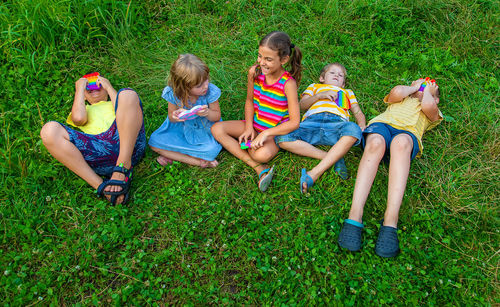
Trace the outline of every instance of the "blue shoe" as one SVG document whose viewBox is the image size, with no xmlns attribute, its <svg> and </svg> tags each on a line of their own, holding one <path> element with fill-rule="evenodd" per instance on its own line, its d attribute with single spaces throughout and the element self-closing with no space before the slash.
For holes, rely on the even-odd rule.
<svg viewBox="0 0 500 307">
<path fill-rule="evenodd" d="M 272 180 L 274 172 L 274 166 L 270 169 L 268 168 L 259 173 L 259 181 L 258 185 L 259 189 L 263 192 L 265 192 L 269 186 Z"/>
<path fill-rule="evenodd" d="M 335 173 L 339 175 L 343 180 L 347 180 L 349 178 L 349 174 L 346 166 L 344 158 L 342 158 L 336 162 L 334 166 L 334 169 Z"/>
<path fill-rule="evenodd" d="M 305 193 L 303 191 L 303 183 L 306 183 L 306 192 L 314 185 L 314 181 L 313 180 L 307 173 L 305 168 L 302 168 L 301 172 L 300 185 L 300 189 L 301 193 Z"/>
<path fill-rule="evenodd" d="M 399 246 L 399 242 L 397 232 L 397 228 L 389 226 L 383 226 L 383 222 L 382 220 L 378 237 L 375 248 L 376 255 L 387 258 L 397 256 L 400 251 Z"/>
<path fill-rule="evenodd" d="M 341 247 L 353 252 L 360 250 L 362 241 L 362 233 L 363 225 L 355 221 L 349 220 L 347 218 L 344 222 L 342 229 L 339 235 L 338 242 Z M 350 221 L 358 224 L 362 226 L 353 225 Z"/>
</svg>

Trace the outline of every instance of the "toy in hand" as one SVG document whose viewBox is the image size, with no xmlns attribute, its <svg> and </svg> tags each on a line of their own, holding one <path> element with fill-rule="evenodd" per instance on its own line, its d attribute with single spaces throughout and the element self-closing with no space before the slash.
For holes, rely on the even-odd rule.
<svg viewBox="0 0 500 307">
<path fill-rule="evenodd" d="M 179 119 L 188 120 L 193 119 L 197 114 L 199 110 L 203 108 L 203 106 L 198 105 L 196 106 L 195 106 L 189 110 L 184 111 L 178 114 L 177 116 Z"/>
<path fill-rule="evenodd" d="M 88 83 L 86 87 L 87 90 L 99 90 L 101 87 L 101 85 L 97 85 L 97 80 L 99 76 L 99 73 L 97 72 L 93 72 L 95 73 L 88 74 L 83 76 L 84 79 L 85 77 L 88 81 Z"/>
<path fill-rule="evenodd" d="M 418 91 L 422 91 L 423 92 L 425 87 L 426 87 L 428 83 L 433 83 L 437 82 L 433 79 L 431 81 L 430 77 L 426 77 L 424 82 L 421 85 Z"/>
<path fill-rule="evenodd" d="M 241 149 L 247 149 L 251 148 L 251 141 L 249 140 L 248 139 L 246 143 L 244 142 L 241 143 L 240 146 Z"/>
<path fill-rule="evenodd" d="M 337 98 L 336 102 L 339 107 L 343 109 L 348 110 L 351 108 L 351 104 L 349 99 L 345 91 L 343 90 L 339 90 L 337 93 Z"/>
</svg>

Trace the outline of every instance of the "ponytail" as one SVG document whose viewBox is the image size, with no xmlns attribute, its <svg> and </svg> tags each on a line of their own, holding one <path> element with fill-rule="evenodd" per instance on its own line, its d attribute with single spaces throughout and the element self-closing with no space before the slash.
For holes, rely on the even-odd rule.
<svg viewBox="0 0 500 307">
<path fill-rule="evenodd" d="M 301 62 L 302 58 L 302 54 L 300 50 L 296 45 L 295 47 L 292 43 L 292 52 L 290 56 L 289 64 L 290 68 L 289 71 L 293 78 L 296 80 L 297 84 L 299 84 L 301 80 L 302 70 L 302 66 Z"/>
<path fill-rule="evenodd" d="M 289 72 L 298 84 L 301 80 L 302 66 L 301 62 L 302 58 L 302 53 L 298 47 L 291 43 L 290 37 L 284 32 L 277 31 L 273 31 L 267 35 L 260 41 L 259 46 L 266 46 L 273 50 L 277 51 L 280 58 L 281 59 L 286 56 L 290 56 L 289 63 Z M 256 75 L 258 75 L 258 71 L 256 69 Z"/>
</svg>

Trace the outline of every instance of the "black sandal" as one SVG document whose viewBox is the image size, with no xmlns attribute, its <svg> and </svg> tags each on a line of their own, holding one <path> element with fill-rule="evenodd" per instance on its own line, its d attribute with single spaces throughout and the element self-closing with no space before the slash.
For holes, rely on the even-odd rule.
<svg viewBox="0 0 500 307">
<path fill-rule="evenodd" d="M 96 192 L 100 196 L 110 195 L 111 197 L 110 201 L 113 205 L 117 205 L 116 204 L 117 197 L 121 195 L 125 195 L 122 204 L 126 203 L 128 199 L 132 176 L 132 168 L 130 169 L 125 168 L 121 162 L 119 165 L 114 167 L 112 173 L 119 172 L 125 175 L 125 180 L 121 180 L 111 179 L 103 181 L 98 187 Z M 114 192 L 104 191 L 105 188 L 111 185 L 120 186 L 122 189 L 119 191 Z"/>
</svg>

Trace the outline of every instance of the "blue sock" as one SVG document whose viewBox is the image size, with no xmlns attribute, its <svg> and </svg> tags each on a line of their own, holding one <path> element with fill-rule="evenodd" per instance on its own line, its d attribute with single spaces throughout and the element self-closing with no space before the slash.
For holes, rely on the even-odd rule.
<svg viewBox="0 0 500 307">
<path fill-rule="evenodd" d="M 352 225 L 362 228 L 364 228 L 364 225 L 363 224 L 358 222 L 354 220 L 349 219 L 345 219 L 344 222 L 345 222 Z"/>
</svg>

